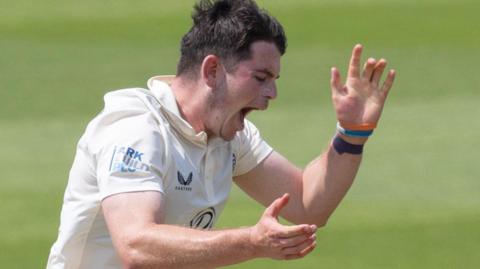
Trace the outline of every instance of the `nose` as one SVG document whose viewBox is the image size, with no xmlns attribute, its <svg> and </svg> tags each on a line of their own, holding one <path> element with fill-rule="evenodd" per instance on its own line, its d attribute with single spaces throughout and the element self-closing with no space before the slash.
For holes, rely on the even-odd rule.
<svg viewBox="0 0 480 269">
<path fill-rule="evenodd" d="M 267 97 L 269 99 L 275 99 L 277 96 L 277 91 L 276 84 L 277 83 L 273 82 L 267 85 L 264 89 L 264 97 Z"/>
</svg>

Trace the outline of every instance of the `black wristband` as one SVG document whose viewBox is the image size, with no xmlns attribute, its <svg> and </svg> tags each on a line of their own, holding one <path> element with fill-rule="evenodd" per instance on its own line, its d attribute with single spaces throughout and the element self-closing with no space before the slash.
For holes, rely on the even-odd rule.
<svg viewBox="0 0 480 269">
<path fill-rule="evenodd" d="M 347 153 L 357 155 L 359 155 L 363 153 L 363 149 L 364 145 L 359 145 L 351 144 L 342 139 L 339 135 L 336 135 L 332 143 L 334 149 L 340 154 Z"/>
</svg>

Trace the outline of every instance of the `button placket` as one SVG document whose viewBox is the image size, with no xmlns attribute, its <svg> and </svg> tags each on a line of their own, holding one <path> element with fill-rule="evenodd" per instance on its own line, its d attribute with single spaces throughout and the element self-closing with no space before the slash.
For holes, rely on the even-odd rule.
<svg viewBox="0 0 480 269">
<path fill-rule="evenodd" d="M 214 186 L 213 188 L 214 178 L 213 163 L 211 163 L 211 159 L 213 162 L 214 158 L 210 157 L 212 153 L 215 149 L 210 146 L 207 146 L 207 148 L 205 158 L 205 169 L 204 176 L 205 188 L 207 195 L 207 199 L 211 202 L 214 198 Z"/>
</svg>

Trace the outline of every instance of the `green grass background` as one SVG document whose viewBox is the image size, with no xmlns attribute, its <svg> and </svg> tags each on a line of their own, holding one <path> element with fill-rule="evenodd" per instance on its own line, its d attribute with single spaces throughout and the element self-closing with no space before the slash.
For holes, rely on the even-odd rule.
<svg viewBox="0 0 480 269">
<path fill-rule="evenodd" d="M 335 64 L 344 72 L 351 48 L 357 42 L 365 45 L 365 56 L 386 57 L 398 76 L 386 106 L 381 123 L 368 145 L 362 167 L 353 187 L 326 227 L 318 233 L 318 246 L 314 253 L 301 260 L 283 262 L 261 259 L 230 267 L 232 268 L 480 268 L 480 173 L 479 168 L 480 64 L 480 1 L 349 0 L 345 1 L 283 0 L 258 1 L 283 23 L 289 38 L 288 52 L 283 58 L 278 98 L 267 112 L 254 113 L 251 117 L 270 144 L 297 164 L 303 166 L 323 150 L 334 133 L 335 119 L 329 97 L 329 68 Z M 56 237 L 63 194 L 76 143 L 89 120 L 102 109 L 102 95 L 109 90 L 143 85 L 151 75 L 175 73 L 179 40 L 189 26 L 192 1 L 107 1 L 0 0 L 0 168 L 0 263 L 2 268 L 43 268 L 50 248 Z M 235 188 L 218 226 L 233 227 L 253 225 L 264 210 Z"/>
</svg>

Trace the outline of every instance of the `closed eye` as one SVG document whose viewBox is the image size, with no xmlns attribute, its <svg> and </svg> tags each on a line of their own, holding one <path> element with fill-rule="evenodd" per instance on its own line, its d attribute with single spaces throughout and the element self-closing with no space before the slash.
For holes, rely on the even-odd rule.
<svg viewBox="0 0 480 269">
<path fill-rule="evenodd" d="M 266 80 L 266 78 L 257 76 L 255 76 L 255 79 L 260 82 L 265 82 Z"/>
</svg>

